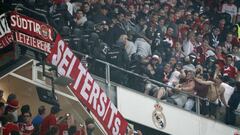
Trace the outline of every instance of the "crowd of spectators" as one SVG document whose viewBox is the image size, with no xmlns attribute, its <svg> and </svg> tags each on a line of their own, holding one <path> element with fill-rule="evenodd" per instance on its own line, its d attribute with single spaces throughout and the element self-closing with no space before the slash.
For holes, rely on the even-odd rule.
<svg viewBox="0 0 240 135">
<path fill-rule="evenodd" d="M 92 118 L 87 118 L 84 123 L 79 125 L 75 120 L 73 116 L 74 115 L 68 114 L 68 113 L 62 116 L 59 116 L 59 113 L 61 110 L 59 106 L 52 106 L 50 110 L 47 110 L 45 106 L 40 106 L 38 109 L 38 113 L 36 116 L 32 116 L 31 109 L 31 108 L 28 104 L 21 106 L 21 109 L 19 106 L 19 101 L 16 95 L 14 94 L 10 94 L 7 99 L 7 101 L 3 100 L 2 96 L 1 95 L 0 110 L 0 119 L 1 125 L 0 130 L 1 134 L 6 135 L 10 135 L 8 134 L 15 135 L 70 135 L 91 135 L 94 130 L 95 126 L 94 121 Z M 3 93 L 2 89 L 0 93 Z M 47 113 L 50 112 L 49 114 Z"/>
<path fill-rule="evenodd" d="M 236 0 L 58 0 L 46 1 L 36 0 L 34 1 L 22 1 L 22 4 L 46 15 L 50 21 L 51 25 L 55 27 L 69 44 L 71 48 L 79 52 L 87 54 L 94 58 L 100 59 L 106 61 L 126 70 L 132 71 L 146 77 L 160 82 L 168 86 L 168 88 L 152 82 L 148 79 L 144 79 L 128 74 L 114 68 L 111 69 L 111 80 L 160 99 L 166 100 L 186 109 L 194 111 L 195 99 L 191 95 L 197 95 L 203 99 L 201 102 L 201 114 L 205 115 L 216 120 L 216 112 L 220 106 L 226 106 L 226 123 L 235 125 L 235 111 L 239 103 L 239 96 L 240 44 L 240 1 Z M 93 61 L 88 67 L 91 72 L 100 75 L 104 75 L 105 69 L 104 65 Z M 183 95 L 181 92 L 188 93 L 189 95 Z M 8 0 L 6 4 L 13 2 Z"/>
</svg>

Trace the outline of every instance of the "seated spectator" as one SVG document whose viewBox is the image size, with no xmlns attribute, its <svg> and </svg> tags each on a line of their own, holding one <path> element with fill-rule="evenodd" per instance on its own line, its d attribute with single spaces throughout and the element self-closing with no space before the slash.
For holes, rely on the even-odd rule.
<svg viewBox="0 0 240 135">
<path fill-rule="evenodd" d="M 118 41 L 119 42 L 125 45 L 124 46 L 124 47 L 128 56 L 129 60 L 131 60 L 132 55 L 136 53 L 137 49 L 137 48 L 134 43 L 128 40 L 128 36 L 124 34 L 125 35 L 121 35 Z"/>
<path fill-rule="evenodd" d="M 147 95 L 153 96 L 154 97 L 158 99 L 162 99 L 166 94 L 166 91 L 164 87 L 160 87 L 155 84 L 154 84 L 149 81 L 147 81 L 147 83 L 145 85 L 145 92 L 143 92 Z"/>
<path fill-rule="evenodd" d="M 156 73 L 154 77 L 154 79 L 166 84 L 170 81 L 169 80 L 171 73 L 173 69 L 172 69 L 170 64 L 165 64 L 162 70 L 160 70 L 156 71 Z"/>
<path fill-rule="evenodd" d="M 157 55 L 153 55 L 149 60 L 147 66 L 146 65 L 147 72 L 147 74 L 150 78 L 154 78 L 155 75 L 157 71 L 156 71 L 159 65 L 160 63 L 161 65 L 161 58 Z"/>
<path fill-rule="evenodd" d="M 234 45 L 232 51 L 232 53 L 231 54 L 234 60 L 234 62 L 239 61 L 240 59 L 240 51 L 239 46 Z"/>
<path fill-rule="evenodd" d="M 84 11 L 78 10 L 75 15 L 74 21 L 75 21 L 77 27 L 79 27 L 80 25 L 80 27 L 84 25 L 84 24 L 87 20 L 87 18 L 85 14 L 82 12 Z"/>
<path fill-rule="evenodd" d="M 60 108 L 57 106 L 53 106 L 51 109 L 51 111 L 49 115 L 43 119 L 43 120 L 40 130 L 40 135 L 45 135 L 49 129 L 50 129 L 54 126 L 56 126 L 57 122 L 56 114 L 60 111 Z M 58 128 L 57 131 L 58 133 Z"/>
<path fill-rule="evenodd" d="M 179 84 L 179 82 L 181 78 L 185 78 L 186 75 L 183 69 L 182 68 L 182 64 L 183 66 L 182 62 L 178 61 L 180 62 L 176 63 L 174 70 L 171 74 L 171 75 L 167 84 L 168 84 L 168 86 L 174 87 Z"/>
<path fill-rule="evenodd" d="M 137 47 L 137 54 L 141 56 L 142 58 L 146 58 L 148 56 L 152 55 L 151 46 L 144 38 L 137 38 L 135 42 L 135 46 Z"/>
</svg>

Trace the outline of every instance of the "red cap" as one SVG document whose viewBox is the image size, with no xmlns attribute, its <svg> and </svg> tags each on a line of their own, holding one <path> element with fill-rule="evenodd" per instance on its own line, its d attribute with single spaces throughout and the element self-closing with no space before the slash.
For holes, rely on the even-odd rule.
<svg viewBox="0 0 240 135">
<path fill-rule="evenodd" d="M 9 101 L 7 104 L 8 106 L 14 109 L 18 109 L 19 108 L 18 104 L 19 106 L 19 103 L 17 99 L 16 99 Z"/>
</svg>

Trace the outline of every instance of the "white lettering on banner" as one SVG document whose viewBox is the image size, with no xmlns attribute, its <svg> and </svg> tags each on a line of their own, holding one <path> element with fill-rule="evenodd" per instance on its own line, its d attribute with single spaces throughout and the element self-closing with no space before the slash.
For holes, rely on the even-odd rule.
<svg viewBox="0 0 240 135">
<path fill-rule="evenodd" d="M 114 116 L 117 112 L 117 108 L 111 103 L 110 107 L 112 111 L 111 112 L 110 118 L 108 123 L 108 127 L 109 129 L 112 125 L 113 120 Z"/>
<path fill-rule="evenodd" d="M 80 93 L 87 102 L 89 96 L 87 92 L 88 91 L 92 90 L 91 89 L 92 84 L 93 80 L 93 79 L 89 73 L 87 73 L 86 76 L 86 78 L 85 78 L 83 86 L 81 90 L 80 89 Z"/>
<path fill-rule="evenodd" d="M 67 77 L 71 78 L 70 74 L 72 70 L 77 59 L 76 56 L 73 56 L 73 58 L 69 67 L 66 74 Z"/>
<path fill-rule="evenodd" d="M 61 39 L 58 43 L 58 47 L 57 54 L 54 54 L 51 62 L 52 62 L 53 65 L 57 66 L 61 59 L 63 51 L 64 51 L 64 43 Z"/>
<path fill-rule="evenodd" d="M 102 92 L 104 94 L 101 94 L 99 98 L 100 102 L 100 103 L 97 108 L 97 111 L 100 117 L 102 117 L 104 115 L 105 111 L 105 103 L 107 102 L 107 98 L 106 94 Z"/>
<path fill-rule="evenodd" d="M 42 51 L 50 53 L 50 48 L 51 50 L 50 46 L 51 47 L 49 43 L 46 42 L 35 38 L 19 32 L 15 32 L 16 40 L 19 43 L 21 43 L 32 47 L 35 48 L 42 50 Z"/>
<path fill-rule="evenodd" d="M 81 80 L 82 80 L 83 76 L 87 75 L 86 74 L 86 70 L 81 63 L 80 63 L 78 67 L 78 68 L 80 71 L 78 75 L 74 84 L 74 87 L 72 87 L 76 90 L 77 90 Z"/>
<path fill-rule="evenodd" d="M 1 14 L 0 17 L 0 38 L 1 38 L 7 34 L 7 33 L 11 33 L 11 31 L 8 25 L 5 14 Z"/>
<path fill-rule="evenodd" d="M 1 40 L 0 38 L 0 49 L 5 47 L 10 44 L 13 40 L 13 38 L 12 34 L 7 34 L 9 35 L 5 35 Z"/>
<path fill-rule="evenodd" d="M 99 96 L 100 92 L 100 88 L 94 81 L 92 91 L 90 95 L 89 99 L 88 103 L 89 101 L 89 104 L 93 104 L 93 107 L 96 111 L 97 105 L 96 106 L 97 103 L 97 99 Z"/>
<path fill-rule="evenodd" d="M 115 135 L 119 133 L 119 127 L 121 124 L 121 122 L 119 118 L 116 118 L 114 123 L 114 127 L 113 128 L 112 133 Z"/>
<path fill-rule="evenodd" d="M 36 21 L 33 21 L 31 18 L 22 16 L 23 15 L 16 14 L 12 14 L 10 18 L 11 20 L 11 26 L 14 27 L 15 27 L 19 29 L 23 29 L 23 30 L 35 33 L 40 36 L 44 38 L 44 39 L 48 39 L 52 41 L 53 40 L 52 37 L 52 30 L 44 24 L 43 23 L 41 24 Z"/>
<path fill-rule="evenodd" d="M 68 47 L 64 52 L 63 57 L 63 58 L 59 64 L 58 68 L 58 72 L 62 75 L 65 75 L 69 65 L 69 60 L 66 59 L 69 58 L 71 59 L 73 55 L 73 54 Z"/>
<path fill-rule="evenodd" d="M 119 135 L 120 133 L 121 120 L 116 107 L 111 102 L 108 98 L 105 93 L 94 80 L 90 74 L 82 64 L 78 60 L 71 51 L 64 43 L 62 40 L 59 40 L 56 45 L 57 45 L 55 54 L 52 54 L 50 61 L 55 65 L 57 66 L 59 74 L 67 76 L 72 78 L 75 82 L 69 85 L 71 89 L 78 98 L 86 104 L 97 117 L 103 124 L 109 134 L 115 135 Z M 123 135 L 123 131 L 121 131 L 121 135 Z"/>
</svg>

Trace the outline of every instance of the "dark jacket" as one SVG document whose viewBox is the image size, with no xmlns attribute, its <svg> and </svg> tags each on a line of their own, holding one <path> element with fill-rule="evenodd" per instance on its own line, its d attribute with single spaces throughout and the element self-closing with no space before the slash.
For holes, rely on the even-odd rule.
<svg viewBox="0 0 240 135">
<path fill-rule="evenodd" d="M 236 110 L 240 102 L 240 90 L 236 90 L 235 88 L 235 90 L 231 96 L 228 102 L 228 106 L 229 105 L 231 110 Z"/>
</svg>

